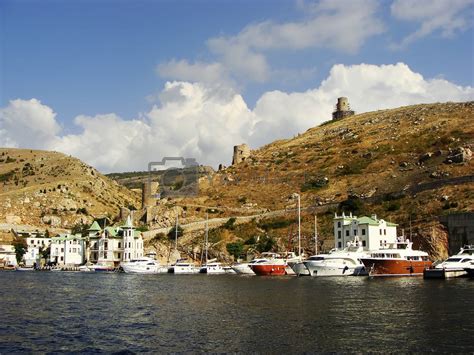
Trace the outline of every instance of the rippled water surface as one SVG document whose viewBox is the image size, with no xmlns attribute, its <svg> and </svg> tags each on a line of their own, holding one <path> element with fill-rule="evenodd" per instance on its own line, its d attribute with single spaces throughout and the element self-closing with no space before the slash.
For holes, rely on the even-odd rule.
<svg viewBox="0 0 474 355">
<path fill-rule="evenodd" d="M 0 272 L 0 353 L 23 352 L 172 352 L 193 351 L 216 352 L 350 352 L 356 351 L 397 352 L 417 351 L 474 352 L 474 314 L 474 280 L 462 279 L 446 281 L 415 278 L 367 278 L 363 277 L 327 278 L 284 277 L 280 278 L 244 277 L 233 275 L 143 275 L 49 272 Z"/>
</svg>

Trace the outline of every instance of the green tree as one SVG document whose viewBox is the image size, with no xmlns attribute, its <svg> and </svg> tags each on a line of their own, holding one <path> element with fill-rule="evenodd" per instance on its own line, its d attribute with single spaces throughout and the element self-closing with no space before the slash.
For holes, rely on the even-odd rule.
<svg viewBox="0 0 474 355">
<path fill-rule="evenodd" d="M 244 247 L 242 242 L 232 242 L 234 243 L 230 243 L 226 244 L 226 248 L 229 254 L 233 256 L 235 260 L 236 259 L 238 258 L 242 255 Z"/>
<path fill-rule="evenodd" d="M 170 239 L 174 239 L 176 234 L 176 226 L 174 226 L 168 233 L 168 238 Z M 184 233 L 184 231 L 182 227 L 178 225 L 177 230 L 178 231 L 177 236 L 179 239 Z"/>
<path fill-rule="evenodd" d="M 16 255 L 16 259 L 18 264 L 20 263 L 27 250 L 27 248 L 25 244 L 20 242 L 18 242 L 14 244 L 15 253 Z"/>
</svg>

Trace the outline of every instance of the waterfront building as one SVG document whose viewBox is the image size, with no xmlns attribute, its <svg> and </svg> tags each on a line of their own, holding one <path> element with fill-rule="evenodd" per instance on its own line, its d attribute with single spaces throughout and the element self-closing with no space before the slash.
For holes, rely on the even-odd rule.
<svg viewBox="0 0 474 355">
<path fill-rule="evenodd" d="M 87 253 L 87 260 L 92 263 L 99 263 L 108 265 L 118 267 L 122 261 L 128 261 L 143 257 L 144 253 L 143 246 L 143 238 L 140 232 L 135 229 L 129 215 L 125 224 L 121 226 L 117 226 L 101 227 L 96 220 L 89 228 L 88 233 L 89 247 Z"/>
<path fill-rule="evenodd" d="M 61 234 L 51 239 L 51 247 L 50 260 L 58 265 L 69 266 L 76 266 L 84 264 L 85 250 L 85 239 L 79 234 L 72 235 L 70 234 Z"/>
<path fill-rule="evenodd" d="M 344 213 L 339 216 L 335 213 L 334 222 L 335 247 L 339 249 L 345 248 L 347 245 L 357 237 L 361 243 L 364 250 L 375 250 L 389 244 L 397 242 L 397 224 L 386 221 L 382 219 L 378 219 L 376 215 L 359 217 L 351 215 L 347 216 Z"/>
<path fill-rule="evenodd" d="M 4 267 L 13 266 L 17 266 L 17 263 L 15 249 L 13 245 L 0 245 L 0 268 Z"/>
</svg>

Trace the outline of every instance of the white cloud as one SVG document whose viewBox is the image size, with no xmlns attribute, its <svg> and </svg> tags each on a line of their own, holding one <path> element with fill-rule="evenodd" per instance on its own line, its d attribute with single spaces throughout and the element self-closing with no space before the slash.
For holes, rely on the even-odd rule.
<svg viewBox="0 0 474 355">
<path fill-rule="evenodd" d="M 346 53 L 356 53 L 367 39 L 384 32 L 384 25 L 377 14 L 378 4 L 375 0 L 323 0 L 314 4 L 302 5 L 305 16 L 298 21 L 279 23 L 268 21 L 248 25 L 237 34 L 232 36 L 221 36 L 208 39 L 207 45 L 212 54 L 218 59 L 213 63 L 206 63 L 198 62 L 191 64 L 184 60 L 160 64 L 157 72 L 164 78 L 179 80 L 211 82 L 219 78 L 226 80 L 230 77 L 237 81 L 251 81 L 261 83 L 266 82 L 276 74 L 270 65 L 267 56 L 268 52 L 277 50 L 294 51 L 310 48 L 328 48 Z"/>
<path fill-rule="evenodd" d="M 0 145 L 11 147 L 40 148 L 46 142 L 53 138 L 61 129 L 55 118 L 56 114 L 53 110 L 36 99 L 26 100 L 17 99 L 9 101 L 9 105 L 4 108 L 0 108 Z"/>
<path fill-rule="evenodd" d="M 391 6 L 391 12 L 394 17 L 400 20 L 415 22 L 419 23 L 420 27 L 414 32 L 405 37 L 400 43 L 392 46 L 394 48 L 401 48 L 435 32 L 439 31 L 443 37 L 451 37 L 457 32 L 464 31 L 472 25 L 473 8 L 474 0 L 395 0 Z"/>
<path fill-rule="evenodd" d="M 327 78 L 316 88 L 303 92 L 286 93 L 281 91 L 270 91 L 261 96 L 253 110 L 249 108 L 240 94 L 229 88 L 210 86 L 201 83 L 167 82 L 159 96 L 160 104 L 152 107 L 150 111 L 140 115 L 140 119 L 126 120 L 114 114 L 92 116 L 78 116 L 75 121 L 82 131 L 78 134 L 61 135 L 53 110 L 33 99 L 28 101 L 16 100 L 0 111 L 0 144 L 13 146 L 34 147 L 30 144 L 34 131 L 44 138 L 36 141 L 35 148 L 54 149 L 76 156 L 105 172 L 114 171 L 146 170 L 148 161 L 160 160 L 165 156 L 180 156 L 196 158 L 199 163 L 210 164 L 216 167 L 218 163 L 230 164 L 233 145 L 246 142 L 255 148 L 279 138 L 287 138 L 330 119 L 334 104 L 338 96 L 348 96 L 354 111 L 363 112 L 412 104 L 451 101 L 465 101 L 474 99 L 474 88 L 462 87 L 442 79 L 426 79 L 418 73 L 412 71 L 406 64 L 400 63 L 392 65 L 373 65 L 365 64 L 346 66 L 341 64 L 333 66 Z M 17 118 L 22 118 L 18 127 L 14 123 Z"/>
<path fill-rule="evenodd" d="M 182 60 L 178 61 L 174 59 L 166 63 L 159 64 L 157 67 L 157 72 L 161 77 L 181 81 L 200 82 L 214 84 L 220 82 L 229 82 L 230 80 L 226 71 L 221 63 L 208 63 L 200 62 L 190 63 L 186 60 Z"/>
</svg>

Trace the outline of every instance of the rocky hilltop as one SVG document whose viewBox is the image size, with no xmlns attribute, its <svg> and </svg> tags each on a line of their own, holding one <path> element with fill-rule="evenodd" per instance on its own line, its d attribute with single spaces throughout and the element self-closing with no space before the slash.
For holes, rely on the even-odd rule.
<svg viewBox="0 0 474 355">
<path fill-rule="evenodd" d="M 5 228 L 9 225 L 17 225 L 36 226 L 42 229 L 69 228 L 78 223 L 89 223 L 94 217 L 108 215 L 113 218 L 119 214 L 121 206 L 140 206 L 140 196 L 103 175 L 95 169 L 72 157 L 56 152 L 7 148 L 1 148 L 0 153 L 0 222 Z"/>
</svg>

